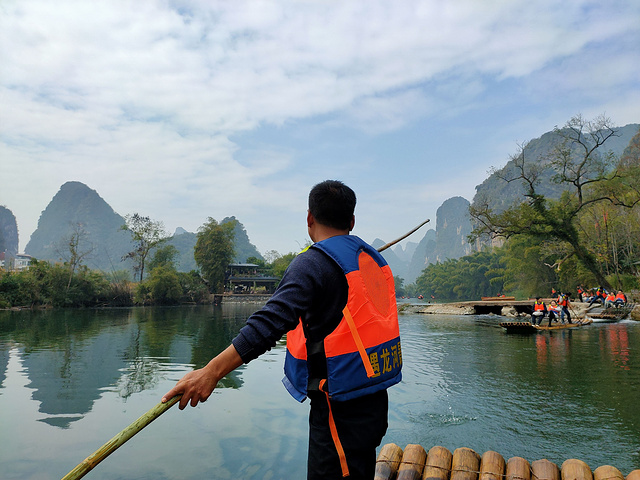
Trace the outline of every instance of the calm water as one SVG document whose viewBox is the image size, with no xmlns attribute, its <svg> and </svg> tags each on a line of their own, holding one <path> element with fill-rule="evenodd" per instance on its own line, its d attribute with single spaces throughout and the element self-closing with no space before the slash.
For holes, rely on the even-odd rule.
<svg viewBox="0 0 640 480">
<path fill-rule="evenodd" d="M 531 461 L 545 457 L 559 465 L 567 458 L 585 460 L 592 469 L 607 463 L 618 467 L 624 475 L 640 466 L 640 418 L 637 405 L 640 382 L 640 323 L 596 324 L 573 331 L 539 333 L 529 336 L 507 334 L 499 327 L 500 317 L 401 315 L 404 366 L 404 381 L 390 390 L 390 429 L 382 443 L 442 445 L 452 450 L 466 446 L 480 453 L 494 449 L 505 457 L 522 456 Z M 255 305 L 218 308 L 132 309 L 96 311 L 0 312 L 0 479 L 58 479 L 157 402 L 186 371 L 204 364 L 229 343 Z M 308 405 L 292 400 L 281 385 L 284 342 L 268 354 L 233 373 L 205 404 L 182 411 L 172 408 L 90 472 L 86 479 L 305 479 Z"/>
</svg>

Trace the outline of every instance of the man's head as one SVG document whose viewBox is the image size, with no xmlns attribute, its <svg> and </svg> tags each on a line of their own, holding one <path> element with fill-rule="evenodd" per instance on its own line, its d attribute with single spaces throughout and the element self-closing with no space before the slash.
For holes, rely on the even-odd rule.
<svg viewBox="0 0 640 480">
<path fill-rule="evenodd" d="M 354 213 L 356 202 L 356 196 L 353 190 L 340 181 L 332 180 L 326 180 L 314 186 L 311 190 L 309 196 L 309 212 L 318 223 L 339 230 L 351 230 L 353 226 Z"/>
</svg>

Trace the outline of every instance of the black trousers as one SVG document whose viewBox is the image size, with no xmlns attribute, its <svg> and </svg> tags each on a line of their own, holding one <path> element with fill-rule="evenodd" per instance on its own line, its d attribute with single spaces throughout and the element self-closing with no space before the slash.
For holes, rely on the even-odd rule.
<svg viewBox="0 0 640 480">
<path fill-rule="evenodd" d="M 331 408 L 340 441 L 344 450 L 349 470 L 348 480 L 373 480 L 375 471 L 376 450 L 387 430 L 388 400 L 387 391 L 383 391 L 346 401 L 331 401 Z M 309 396 L 311 400 L 309 423 L 309 445 L 307 475 L 308 480 L 339 480 L 343 478 L 339 458 L 329 425 L 329 409 L 326 395 L 322 392 L 311 392 Z"/>
</svg>

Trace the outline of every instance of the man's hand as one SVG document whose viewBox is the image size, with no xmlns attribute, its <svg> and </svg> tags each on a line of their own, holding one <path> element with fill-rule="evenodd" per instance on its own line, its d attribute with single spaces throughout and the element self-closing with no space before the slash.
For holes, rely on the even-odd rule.
<svg viewBox="0 0 640 480">
<path fill-rule="evenodd" d="M 165 403 L 178 394 L 182 394 L 179 405 L 180 410 L 184 409 L 189 402 L 193 408 L 199 403 L 207 400 L 219 382 L 223 377 L 243 363 L 234 346 L 230 346 L 209 362 L 206 366 L 201 369 L 195 370 L 184 375 L 173 388 L 162 397 L 162 403 Z"/>
<path fill-rule="evenodd" d="M 217 385 L 218 380 L 207 371 L 205 366 L 205 368 L 193 371 L 188 373 L 168 392 L 162 397 L 162 404 L 179 394 L 183 395 L 178 406 L 182 411 L 190 401 L 192 407 L 195 407 L 199 402 L 203 402 L 207 400 Z"/>
</svg>

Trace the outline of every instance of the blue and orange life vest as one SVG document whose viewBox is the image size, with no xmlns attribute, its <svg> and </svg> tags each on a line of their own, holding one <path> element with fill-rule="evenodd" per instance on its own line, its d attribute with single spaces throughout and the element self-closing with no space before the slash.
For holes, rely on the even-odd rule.
<svg viewBox="0 0 640 480">
<path fill-rule="evenodd" d="M 567 307 L 569 306 L 569 302 L 568 298 L 566 294 L 562 294 L 558 297 L 557 304 L 563 307 Z"/>
<path fill-rule="evenodd" d="M 384 258 L 372 247 L 354 235 L 342 235 L 326 239 L 311 246 L 324 252 L 342 268 L 348 283 L 348 298 L 340 324 L 322 341 L 326 360 L 327 379 L 319 379 L 320 387 L 333 400 L 347 400 L 385 389 L 401 380 L 402 358 L 393 275 Z M 307 361 L 307 340 L 300 320 L 298 327 L 287 334 L 287 348 L 283 383 L 291 395 L 299 401 L 306 399 L 310 379 Z"/>
</svg>

